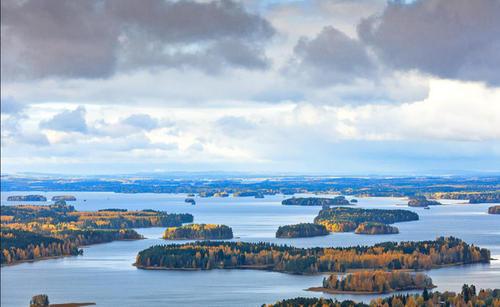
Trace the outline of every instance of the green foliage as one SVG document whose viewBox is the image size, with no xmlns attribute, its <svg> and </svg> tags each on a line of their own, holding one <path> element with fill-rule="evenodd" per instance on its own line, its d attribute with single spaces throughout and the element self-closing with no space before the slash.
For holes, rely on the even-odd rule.
<svg viewBox="0 0 500 307">
<path fill-rule="evenodd" d="M 231 228 L 225 225 L 203 224 L 189 224 L 178 227 L 171 227 L 166 229 L 163 236 L 164 239 L 175 240 L 190 240 L 231 239 L 233 238 L 233 233 Z"/>
<path fill-rule="evenodd" d="M 289 238 L 308 237 L 321 236 L 328 235 L 328 232 L 325 226 L 317 224 L 309 223 L 303 223 L 299 224 L 280 226 L 276 233 L 276 238 Z"/>
</svg>

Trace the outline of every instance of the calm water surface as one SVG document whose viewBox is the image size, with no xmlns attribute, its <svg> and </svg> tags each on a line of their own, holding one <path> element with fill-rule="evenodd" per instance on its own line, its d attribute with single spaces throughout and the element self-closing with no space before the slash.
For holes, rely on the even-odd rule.
<svg viewBox="0 0 500 307">
<path fill-rule="evenodd" d="M 324 276 L 299 276 L 273 272 L 246 270 L 220 270 L 187 272 L 179 271 L 151 271 L 139 270 L 132 266 L 137 252 L 152 245 L 166 243 L 161 238 L 163 228 L 136 229 L 148 239 L 143 240 L 115 242 L 84 247 L 84 256 L 70 257 L 22 264 L 1 269 L 1 306 L 26 306 L 33 294 L 46 293 L 52 302 L 89 301 L 96 302 L 98 306 L 177 306 L 181 304 L 188 306 L 258 306 L 285 298 L 301 296 L 320 296 L 367 301 L 378 296 L 364 295 L 332 295 L 303 291 L 308 287 L 320 285 Z M 78 200 L 71 203 L 79 210 L 94 210 L 108 208 L 145 209 L 156 209 L 171 212 L 193 214 L 197 223 L 218 223 L 232 226 L 236 240 L 252 242 L 262 241 L 293 245 L 300 247 L 369 245 L 383 241 L 420 240 L 432 239 L 441 235 L 452 235 L 491 250 L 493 258 L 500 258 L 500 217 L 486 214 L 487 208 L 493 204 L 464 205 L 456 201 L 443 201 L 449 205 L 426 210 L 415 208 L 420 217 L 419 221 L 396 224 L 401 233 L 394 235 L 356 235 L 352 233 L 337 233 L 322 237 L 294 239 L 275 239 L 274 235 L 279 225 L 312 221 L 320 208 L 314 207 L 281 206 L 282 195 L 268 196 L 264 199 L 244 198 L 196 198 L 197 206 L 184 204 L 185 194 L 127 194 L 83 192 L 51 192 L 42 194 L 49 198 L 54 195 L 73 194 Z M 458 291 L 463 283 L 472 283 L 479 287 L 500 287 L 500 260 L 495 260 L 486 265 L 481 264 L 433 270 L 428 272 L 439 289 Z M 394 198 L 359 198 L 358 207 L 373 208 L 409 208 L 400 206 L 406 200 Z M 2 192 L 1 199 L 2 205 L 16 203 L 5 201 L 8 196 L 27 192 Z"/>
</svg>

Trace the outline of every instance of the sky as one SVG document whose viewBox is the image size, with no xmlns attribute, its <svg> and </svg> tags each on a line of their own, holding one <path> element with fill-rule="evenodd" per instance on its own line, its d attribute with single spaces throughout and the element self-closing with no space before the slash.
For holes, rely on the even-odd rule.
<svg viewBox="0 0 500 307">
<path fill-rule="evenodd" d="M 36 172 L 74 174 L 114 174 L 139 172 L 212 171 L 276 172 L 338 174 L 447 174 L 451 172 L 500 172 L 500 0 L 419 0 L 413 1 L 339 0 L 280 1 L 276 0 L 209 0 L 187 1 L 153 0 L 99 0 L 77 1 L 49 0 L 1 0 L 1 173 Z"/>
</svg>

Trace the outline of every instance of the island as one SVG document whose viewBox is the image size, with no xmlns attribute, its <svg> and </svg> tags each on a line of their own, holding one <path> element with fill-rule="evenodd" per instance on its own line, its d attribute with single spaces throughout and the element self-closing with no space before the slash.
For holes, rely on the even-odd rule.
<svg viewBox="0 0 500 307">
<path fill-rule="evenodd" d="M 492 206 L 488 208 L 488 213 L 491 214 L 500 214 L 500 205 L 495 205 L 497 206 Z"/>
<path fill-rule="evenodd" d="M 192 205 L 196 205 L 196 201 L 192 198 L 186 198 L 185 201 L 186 203 L 190 203 Z"/>
<path fill-rule="evenodd" d="M 487 191 L 481 192 L 477 191 L 463 192 L 439 192 L 431 194 L 433 198 L 440 199 L 449 199 L 468 200 L 470 204 L 485 203 L 500 203 L 500 190 L 494 191 Z"/>
<path fill-rule="evenodd" d="M 200 241 L 182 244 L 156 245 L 139 252 L 136 258 L 135 267 L 143 269 L 208 270 L 213 269 L 254 269 L 274 271 L 295 274 L 311 274 L 329 272 L 344 272 L 355 269 L 371 270 L 375 269 L 388 270 L 426 270 L 439 267 L 475 263 L 490 263 L 490 251 L 467 243 L 457 238 L 451 237 L 440 237 L 430 241 L 386 242 L 370 246 L 314 248 L 302 248 L 261 242 L 257 243 L 221 241 Z"/>
<path fill-rule="evenodd" d="M 45 196 L 41 195 L 16 195 L 12 196 L 8 196 L 7 198 L 7 201 L 29 201 L 31 202 L 40 201 L 44 202 L 48 200 L 47 199 Z"/>
<path fill-rule="evenodd" d="M 4 206 L 0 208 L 1 231 L 0 236 L 0 256 L 2 265 L 9 265 L 27 261 L 46 259 L 57 257 L 72 256 L 81 254 L 79 247 L 86 245 L 109 242 L 117 240 L 136 240 L 144 238 L 131 228 L 150 227 L 173 227 L 192 222 L 194 217 L 189 214 L 170 214 L 165 212 L 148 209 L 140 211 L 128 211 L 124 209 L 103 209 L 96 212 L 92 211 L 77 211 L 73 206 L 66 204 L 64 200 L 59 200 L 55 203 L 48 205 L 26 205 Z"/>
<path fill-rule="evenodd" d="M 368 209 L 344 207 L 334 207 L 332 208 L 325 208 L 321 210 L 314 220 L 314 223 L 324 225 L 328 231 L 335 232 L 350 232 L 355 230 L 361 223 L 374 222 L 376 223 L 391 224 L 399 222 L 415 221 L 419 219 L 419 217 L 417 213 L 408 210 L 396 209 Z"/>
<path fill-rule="evenodd" d="M 362 223 L 358 225 L 358 227 L 353 231 L 357 234 L 366 234 L 370 235 L 383 234 L 398 234 L 400 230 L 396 227 L 388 225 L 382 223 L 370 222 L 365 222 L 367 223 Z"/>
<path fill-rule="evenodd" d="M 475 286 L 464 284 L 461 291 L 457 293 L 449 291 L 444 292 L 430 291 L 426 288 L 419 294 L 409 294 L 405 293 L 392 295 L 387 297 L 381 297 L 371 300 L 369 305 L 362 302 L 356 302 L 349 300 L 339 301 L 335 299 L 321 298 L 314 297 L 312 298 L 300 297 L 282 300 L 272 304 L 263 304 L 262 307 L 296 307 L 300 306 L 331 307 L 358 307 L 381 306 L 413 306 L 417 307 L 434 306 L 498 306 L 500 303 L 499 293 L 500 289 L 483 289 L 477 290 Z"/>
<path fill-rule="evenodd" d="M 69 201 L 76 201 L 76 197 L 72 195 L 57 195 L 59 196 L 54 196 L 50 199 L 53 201 L 62 201 L 60 200 Z"/>
<path fill-rule="evenodd" d="M 232 228 L 225 225 L 207 224 L 190 224 L 177 227 L 170 227 L 166 229 L 164 233 L 163 238 L 167 240 L 215 240 L 232 239 L 233 235 Z"/>
<path fill-rule="evenodd" d="M 69 303 L 51 304 L 50 305 L 48 296 L 44 294 L 41 294 L 33 296 L 30 302 L 30 307 L 79 307 L 95 305 L 97 304 L 93 302 L 73 303 L 73 302 Z"/>
<path fill-rule="evenodd" d="M 343 196 L 338 196 L 334 198 L 307 197 L 307 198 L 296 197 L 298 198 L 293 197 L 282 201 L 282 205 L 286 205 L 309 206 L 320 206 L 324 207 L 335 206 L 348 206 L 352 204 Z"/>
<path fill-rule="evenodd" d="M 356 199 L 351 199 L 350 202 L 353 203 L 358 203 L 358 200 Z"/>
<path fill-rule="evenodd" d="M 298 238 L 305 237 L 324 236 L 329 234 L 329 233 L 325 226 L 317 224 L 311 223 L 303 223 L 299 224 L 280 226 L 276 233 L 276 238 Z"/>
<path fill-rule="evenodd" d="M 431 206 L 442 205 L 440 202 L 436 201 L 429 200 L 424 196 L 413 196 L 415 197 L 411 197 L 408 203 L 408 206 L 411 207 L 427 207 Z"/>
<path fill-rule="evenodd" d="M 324 278 L 322 287 L 316 287 L 310 288 L 307 290 L 323 292 L 334 294 L 378 294 L 399 291 L 416 290 L 431 289 L 437 287 L 432 283 L 432 279 L 425 274 L 421 273 L 414 273 L 403 271 L 390 271 L 376 270 L 374 271 L 361 271 L 345 274 L 347 275 L 331 274 L 328 278 Z"/>
</svg>

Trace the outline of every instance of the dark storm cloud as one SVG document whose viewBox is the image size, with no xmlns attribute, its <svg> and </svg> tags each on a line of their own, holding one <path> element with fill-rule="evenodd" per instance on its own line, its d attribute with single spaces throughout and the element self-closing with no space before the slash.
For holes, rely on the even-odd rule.
<svg viewBox="0 0 500 307">
<path fill-rule="evenodd" d="M 74 132 L 87 133 L 88 129 L 85 118 L 86 112 L 85 108 L 81 106 L 74 110 L 66 110 L 59 113 L 54 116 L 50 119 L 46 121 L 40 122 L 40 128 L 53 130 L 67 132 Z"/>
<path fill-rule="evenodd" d="M 357 77 L 365 78 L 370 76 L 373 72 L 374 66 L 363 45 L 358 41 L 349 37 L 342 32 L 330 26 L 324 28 L 314 39 L 305 38 L 301 38 L 295 47 L 294 51 L 296 59 L 296 68 L 301 72 L 309 73 L 313 79 L 320 83 L 325 83 L 348 82 Z"/>
<path fill-rule="evenodd" d="M 122 67 L 126 69 L 137 69 L 158 65 L 168 67 L 189 66 L 205 68 L 205 61 L 214 61 L 220 65 L 260 69 L 266 67 L 267 62 L 262 46 L 274 33 L 272 26 L 260 16 L 247 12 L 242 5 L 229 0 L 207 2 L 147 0 L 143 1 L 119 0 L 64 1 L 60 0 L 20 1 L 7 1 L 2 1 L 1 25 L 2 29 L 2 75 L 8 79 L 23 78 L 41 78 L 50 76 L 67 77 L 100 78 L 110 76 Z"/>
<path fill-rule="evenodd" d="M 407 5 L 402 1 L 393 1 L 389 3 L 382 15 L 364 20 L 358 27 L 358 34 L 364 42 L 373 46 L 377 53 L 384 62 L 398 69 L 415 69 L 441 77 L 446 78 L 476 81 L 483 81 L 491 85 L 500 85 L 500 75 L 497 70 L 500 65 L 500 0 L 457 0 L 453 1 L 445 0 L 419 0 Z"/>
</svg>

